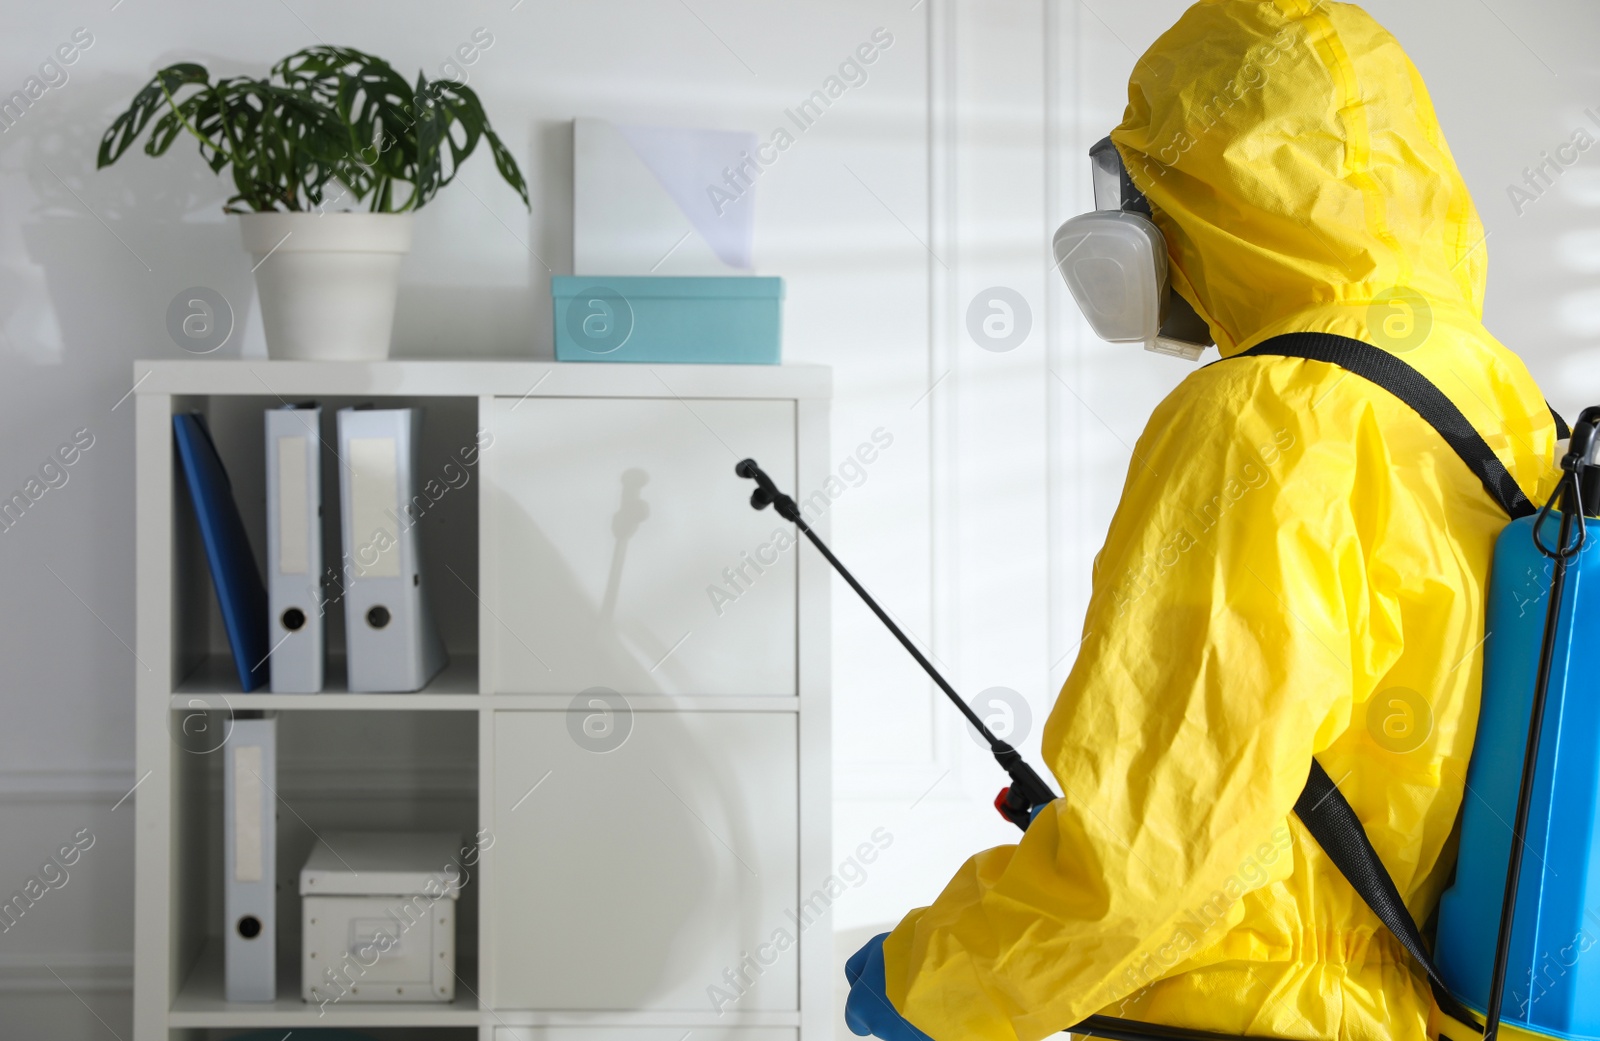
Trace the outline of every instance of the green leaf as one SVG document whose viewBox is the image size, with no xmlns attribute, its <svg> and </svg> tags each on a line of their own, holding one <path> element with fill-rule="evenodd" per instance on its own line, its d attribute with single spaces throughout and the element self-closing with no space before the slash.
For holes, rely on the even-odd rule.
<svg viewBox="0 0 1600 1041">
<path fill-rule="evenodd" d="M 117 117 L 102 137 L 97 156 L 97 168 L 107 166 L 116 161 L 135 141 L 155 114 L 167 107 L 169 97 L 187 84 L 207 84 L 208 74 L 201 65 L 182 63 L 160 70 L 134 98 L 128 110 Z"/>
</svg>

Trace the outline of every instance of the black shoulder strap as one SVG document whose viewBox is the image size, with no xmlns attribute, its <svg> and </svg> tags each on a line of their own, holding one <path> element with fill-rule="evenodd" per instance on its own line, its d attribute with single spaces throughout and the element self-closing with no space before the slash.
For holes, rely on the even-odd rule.
<svg viewBox="0 0 1600 1041">
<path fill-rule="evenodd" d="M 1357 340 L 1326 333 L 1297 333 L 1274 337 L 1234 357 L 1273 355 L 1328 362 L 1358 375 L 1390 392 L 1427 421 L 1481 481 L 1485 489 L 1512 519 L 1532 515 L 1536 509 L 1490 447 L 1460 411 L 1438 388 L 1397 356 Z M 1476 1016 L 1450 994 L 1416 924 L 1352 807 L 1320 764 L 1313 759 L 1307 783 L 1295 805 L 1295 814 L 1367 905 L 1424 969 L 1440 1011 L 1467 1025 L 1480 1028 Z M 1567 424 L 1551 409 L 1559 438 L 1570 437 Z"/>
<path fill-rule="evenodd" d="M 1232 357 L 1273 355 L 1327 362 L 1360 376 L 1385 389 L 1413 409 L 1430 424 L 1482 482 L 1486 490 L 1513 519 L 1532 515 L 1537 511 L 1513 477 L 1456 405 L 1425 377 L 1394 354 L 1357 340 L 1328 333 L 1293 333 L 1274 337 Z M 1565 425 L 1551 410 L 1559 429 Z"/>
<path fill-rule="evenodd" d="M 1571 438 L 1571 431 L 1569 426 L 1562 416 L 1551 406 L 1546 402 L 1556 429 L 1557 440 L 1565 440 Z"/>
<path fill-rule="evenodd" d="M 1323 850 L 1373 912 L 1425 970 L 1437 1004 L 1443 1012 L 1466 1025 L 1478 1027 L 1478 1019 L 1449 992 L 1415 922 L 1354 811 L 1320 763 L 1312 759 L 1309 778 L 1295 805 L 1295 813 Z"/>
</svg>

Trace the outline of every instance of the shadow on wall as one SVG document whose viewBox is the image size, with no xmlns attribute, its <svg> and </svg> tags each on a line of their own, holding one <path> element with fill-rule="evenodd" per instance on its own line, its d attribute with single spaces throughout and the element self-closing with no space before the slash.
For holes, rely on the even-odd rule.
<svg viewBox="0 0 1600 1041">
<path fill-rule="evenodd" d="M 237 358 L 254 293 L 248 259 L 241 249 L 237 227 L 220 212 L 232 182 L 215 177 L 193 149 L 178 141 L 167 156 L 154 160 L 135 149 L 106 171 L 94 169 L 100 137 L 111 118 L 145 82 L 126 76 L 78 77 L 46 95 L 0 139 L 33 192 L 33 203 L 21 220 L 24 247 L 36 267 L 10 272 L 0 285 L 0 328 L 7 350 L 35 364 L 55 364 L 186 356 L 166 332 L 167 304 L 183 289 L 203 284 L 221 293 L 233 308 L 234 333 L 215 355 Z"/>
<path fill-rule="evenodd" d="M 682 678 L 673 676 L 677 665 L 670 658 L 671 642 L 644 625 L 634 612 L 616 610 L 627 569 L 628 544 L 648 520 L 650 507 L 641 492 L 651 479 L 647 471 L 634 466 L 622 474 L 619 508 L 611 519 L 614 544 L 605 573 L 581 582 L 572 571 L 570 561 L 515 499 L 494 488 L 485 489 L 492 501 L 485 506 L 505 529 L 502 539 L 516 541 L 519 572 L 544 576 L 561 574 L 572 578 L 567 588 L 551 599 L 565 606 L 592 603 L 587 590 L 602 589 L 600 601 L 584 612 L 566 611 L 545 621 L 553 628 L 540 634 L 512 633 L 503 627 L 499 637 L 502 658 L 519 658 L 519 670 L 534 672 L 549 669 L 534 647 L 559 648 L 558 673 L 573 679 L 572 663 L 581 661 L 594 672 L 594 678 L 629 695 L 640 693 L 647 695 L 682 690 Z M 677 682 L 662 682 L 672 676 Z"/>
<path fill-rule="evenodd" d="M 600 618 L 608 623 L 614 618 L 617 599 L 629 541 L 649 516 L 649 504 L 641 496 L 641 489 L 649 482 L 649 473 L 635 466 L 623 472 L 621 503 L 612 520 L 612 530 L 616 541 L 600 610 Z"/>
</svg>

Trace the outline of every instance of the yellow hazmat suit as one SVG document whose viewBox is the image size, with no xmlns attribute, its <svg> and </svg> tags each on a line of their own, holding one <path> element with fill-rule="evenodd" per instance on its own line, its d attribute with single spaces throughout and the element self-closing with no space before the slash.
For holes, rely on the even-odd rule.
<svg viewBox="0 0 1600 1041">
<path fill-rule="evenodd" d="M 1438 1021 L 1425 981 L 1291 812 L 1315 755 L 1342 788 L 1419 922 L 1432 912 L 1454 860 L 1453 832 L 1477 720 L 1491 542 L 1508 519 L 1431 426 L 1385 391 L 1326 363 L 1268 357 L 1227 360 L 1191 373 L 1157 410 L 1140 440 L 1096 570 L 1081 651 L 1043 733 L 1043 752 L 1063 792 L 1017 844 L 971 858 L 931 906 L 911 913 L 885 942 L 886 990 L 895 1007 L 936 1041 L 1039 1039 L 1097 1012 L 1172 1025 L 1296 1038 L 1408 1039 L 1428 1037 Z M 1358 7 L 1319 0 L 1211 0 L 1194 5 L 1136 64 L 1124 121 L 1111 135 L 1167 239 L 1176 287 L 1206 320 L 1225 358 L 1280 333 L 1317 330 L 1355 338 L 1398 354 L 1453 399 L 1536 503 L 1549 491 L 1555 437 L 1551 415 L 1523 363 L 1483 329 L 1484 233 L 1416 70 L 1395 40 Z"/>
</svg>

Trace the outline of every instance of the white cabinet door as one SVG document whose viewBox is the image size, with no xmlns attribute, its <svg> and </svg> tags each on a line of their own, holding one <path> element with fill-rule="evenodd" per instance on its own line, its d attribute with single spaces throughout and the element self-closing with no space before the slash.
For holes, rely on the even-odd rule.
<svg viewBox="0 0 1600 1041">
<path fill-rule="evenodd" d="M 798 908 L 796 716 L 780 712 L 633 712 L 597 720 L 586 711 L 498 711 L 494 720 L 494 760 L 493 879 L 492 964 L 495 1006 L 506 1010 L 666 1010 L 707 1013 L 796 1009 L 799 954 L 805 911 Z M 831 943 L 829 935 L 807 936 L 803 942 Z"/>
<path fill-rule="evenodd" d="M 491 417 L 492 445 L 484 452 L 489 544 L 482 559 L 495 562 L 484 583 L 494 631 L 487 640 L 487 678 L 497 692 L 570 694 L 600 686 L 623 693 L 793 695 L 796 690 L 796 551 L 793 528 L 769 509 L 758 513 L 748 505 L 753 483 L 734 474 L 737 461 L 752 456 L 791 494 L 795 465 L 795 419 L 793 402 L 663 399 L 503 398 L 495 401 Z"/>
</svg>

